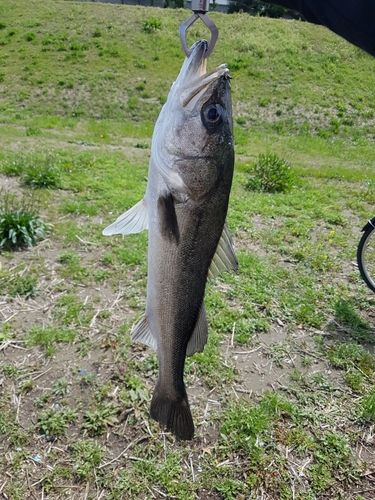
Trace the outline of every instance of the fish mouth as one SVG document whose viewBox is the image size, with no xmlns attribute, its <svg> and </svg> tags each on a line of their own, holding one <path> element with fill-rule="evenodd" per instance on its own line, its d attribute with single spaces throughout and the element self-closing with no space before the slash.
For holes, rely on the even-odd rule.
<svg viewBox="0 0 375 500">
<path fill-rule="evenodd" d="M 209 88 L 215 87 L 220 80 L 225 79 L 229 79 L 229 70 L 225 63 L 206 73 L 206 64 L 207 60 L 204 56 L 207 47 L 207 43 L 204 39 L 195 43 L 192 47 L 192 51 L 190 57 L 185 60 L 184 66 L 180 74 L 181 79 L 180 82 L 176 81 L 179 87 L 180 95 L 180 102 L 183 108 L 193 107 L 201 95 Z"/>
</svg>

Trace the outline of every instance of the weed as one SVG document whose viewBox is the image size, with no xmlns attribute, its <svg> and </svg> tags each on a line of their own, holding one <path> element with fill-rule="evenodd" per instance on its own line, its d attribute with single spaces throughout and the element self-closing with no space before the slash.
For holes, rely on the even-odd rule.
<svg viewBox="0 0 375 500">
<path fill-rule="evenodd" d="M 244 58 L 238 57 L 231 61 L 233 62 L 228 63 L 228 67 L 232 73 L 234 71 L 238 71 L 241 69 L 246 69 L 249 65 L 249 61 L 242 59 Z"/>
<path fill-rule="evenodd" d="M 369 394 L 362 399 L 361 406 L 359 412 L 359 413 L 363 420 L 368 421 L 366 422 L 374 423 L 375 421 L 375 387 L 372 387 L 369 392 Z"/>
<path fill-rule="evenodd" d="M 83 324 L 88 324 L 92 318 L 93 314 L 91 306 L 86 306 L 81 302 L 77 300 L 76 296 L 72 295 L 66 295 L 58 300 L 54 311 L 54 315 L 62 324 L 67 326 L 72 325 L 79 326 Z"/>
<path fill-rule="evenodd" d="M 110 275 L 109 271 L 105 270 L 98 269 L 94 271 L 93 276 L 94 279 L 96 283 L 103 283 L 106 279 L 110 277 Z M 103 311 L 101 313 L 101 317 L 107 317 L 111 314 L 110 313 Z M 108 316 L 104 316 L 107 314 L 108 314 Z"/>
<path fill-rule="evenodd" d="M 354 454 L 350 447 L 347 438 L 335 432 L 326 432 L 319 436 L 318 439 L 317 448 L 314 455 L 316 460 L 321 466 L 325 467 L 330 471 L 335 470 L 344 475 L 351 469 L 351 475 L 354 477 L 358 472 L 357 468 L 353 467 L 354 463 Z"/>
<path fill-rule="evenodd" d="M 42 406 L 50 401 L 50 394 L 47 393 L 37 398 L 35 398 L 34 403 L 34 404 L 37 408 L 41 408 Z"/>
<path fill-rule="evenodd" d="M 52 393 L 55 395 L 60 396 L 64 396 L 68 394 L 69 392 L 69 385 L 68 381 L 64 378 L 60 378 L 52 387 Z"/>
<path fill-rule="evenodd" d="M 14 159 L 6 161 L 2 166 L 2 170 L 7 176 L 11 177 L 16 176 L 20 176 L 22 173 L 25 167 L 25 162 L 23 158 L 16 158 L 18 159 Z"/>
<path fill-rule="evenodd" d="M 344 378 L 348 385 L 355 391 L 361 392 L 363 386 L 364 378 L 360 371 L 354 368 L 349 368 L 347 372 L 345 373 Z"/>
<path fill-rule="evenodd" d="M 95 29 L 92 36 L 95 38 L 99 38 L 102 37 L 102 32 L 100 28 L 95 28 Z"/>
<path fill-rule="evenodd" d="M 152 354 L 145 359 L 144 364 L 145 376 L 147 377 L 156 376 L 158 372 L 158 360 L 156 355 Z"/>
<path fill-rule="evenodd" d="M 95 216 L 98 212 L 98 207 L 90 203 L 84 201 L 74 200 L 65 200 L 61 206 L 61 211 L 66 214 L 82 215 Z"/>
<path fill-rule="evenodd" d="M 72 457 L 75 461 L 74 471 L 81 481 L 86 481 L 91 478 L 95 478 L 94 473 L 95 468 L 99 465 L 104 455 L 104 451 L 97 441 L 80 440 L 72 445 Z"/>
<path fill-rule="evenodd" d="M 293 410 L 292 405 L 283 399 L 275 393 L 267 393 L 263 398 L 258 405 L 254 406 L 246 402 L 241 402 L 234 405 L 227 411 L 223 422 L 221 426 L 221 433 L 227 445 L 235 449 L 242 449 L 256 453 L 255 445 L 257 438 L 270 427 L 275 416 L 285 412 L 290 414 Z"/>
<path fill-rule="evenodd" d="M 19 371 L 16 366 L 12 365 L 4 364 L 2 367 L 2 373 L 6 376 L 10 378 L 14 378 L 18 375 Z"/>
<path fill-rule="evenodd" d="M 16 478 L 12 478 L 9 482 L 9 485 L 7 485 L 7 493 L 9 497 L 15 500 L 23 500 L 25 497 L 27 490 L 27 486 L 24 485 L 22 481 Z"/>
<path fill-rule="evenodd" d="M 362 189 L 359 193 L 362 199 L 368 202 L 373 203 L 375 202 L 375 181 L 372 179 L 367 179 L 364 184 L 364 185 Z"/>
<path fill-rule="evenodd" d="M 239 117 L 238 119 L 237 117 L 236 123 L 239 125 L 245 125 L 246 123 L 246 119 L 243 117 Z"/>
<path fill-rule="evenodd" d="M 48 470 L 46 474 L 44 475 L 43 480 L 43 488 L 49 495 L 56 488 L 56 484 L 59 480 L 68 481 L 73 479 L 73 475 L 72 471 L 70 467 L 64 464 L 59 464 L 58 462 L 52 470 Z M 56 440 L 54 438 L 50 440 Z"/>
<path fill-rule="evenodd" d="M 60 172 L 56 166 L 50 165 L 30 165 L 22 174 L 21 179 L 25 185 L 34 188 L 40 188 L 55 189 L 61 187 L 61 177 Z"/>
<path fill-rule="evenodd" d="M 236 500 L 240 495 L 244 493 L 244 484 L 240 481 L 228 478 L 223 481 L 218 481 L 215 488 L 220 495 L 227 500 Z"/>
<path fill-rule="evenodd" d="M 31 380 L 27 380 L 21 384 L 18 390 L 19 393 L 22 394 L 26 394 L 30 392 L 31 392 L 34 387 L 34 382 Z"/>
<path fill-rule="evenodd" d="M 294 180 L 294 174 L 289 164 L 283 159 L 279 158 L 276 154 L 267 153 L 265 154 L 260 154 L 257 161 L 249 170 L 250 177 L 247 182 L 246 187 L 256 191 L 263 191 L 272 193 L 289 191 L 293 186 Z"/>
<path fill-rule="evenodd" d="M 82 427 L 90 436 L 103 434 L 107 426 L 112 426 L 118 422 L 117 415 L 121 409 L 114 407 L 111 403 L 105 402 L 96 410 L 88 411 L 84 414 L 84 421 Z"/>
<path fill-rule="evenodd" d="M 40 129 L 38 128 L 32 127 L 28 127 L 26 130 L 26 136 L 31 136 L 40 135 L 42 133 Z"/>
<path fill-rule="evenodd" d="M 53 344 L 59 342 L 73 342 L 76 336 L 76 332 L 74 330 L 58 327 L 48 326 L 50 327 L 34 327 L 30 329 L 26 337 L 27 342 L 29 346 L 38 345 L 46 349 L 47 353 L 51 355 L 54 351 Z"/>
<path fill-rule="evenodd" d="M 94 381 L 94 374 L 90 373 L 83 373 L 80 380 L 80 386 L 83 387 L 87 387 L 93 385 Z"/>
<path fill-rule="evenodd" d="M 61 409 L 52 409 L 46 410 L 40 413 L 39 418 L 37 423 L 37 427 L 40 432 L 48 436 L 54 437 L 58 437 L 62 435 L 68 427 L 70 423 L 74 423 L 78 419 L 78 414 L 76 410 L 73 410 L 68 407 Z"/>
<path fill-rule="evenodd" d="M 342 299 L 340 299 L 335 306 L 335 319 L 353 339 L 359 341 L 363 340 L 371 342 L 373 341 L 373 331 L 370 324 L 367 321 L 363 320 L 356 310 L 352 302 Z"/>
<path fill-rule="evenodd" d="M 143 31 L 147 33 L 152 33 L 160 30 L 161 28 L 161 22 L 157 17 L 153 16 L 149 16 L 143 24 Z"/>
<path fill-rule="evenodd" d="M 32 203 L 24 199 L 19 200 L 13 195 L 3 191 L 0 204 L 0 250 L 12 250 L 28 246 L 32 246 L 45 237 L 47 232 L 47 226 L 35 213 L 32 208 Z"/>
<path fill-rule="evenodd" d="M 25 37 L 26 41 L 30 42 L 35 40 L 36 38 L 36 34 L 33 32 L 28 32 Z"/>
<path fill-rule="evenodd" d="M 103 265 L 108 266 L 114 265 L 115 261 L 115 256 L 112 254 L 108 252 L 104 253 L 102 260 Z"/>
<path fill-rule="evenodd" d="M 14 276 L 15 277 L 10 277 L 8 283 L 6 284 L 6 288 L 10 296 L 14 297 L 18 295 L 23 296 L 26 298 L 35 296 L 36 292 L 37 279 L 36 276 L 19 274 Z M 2 281 L 0 277 L 0 284 Z"/>
<path fill-rule="evenodd" d="M 26 155 L 18 155 L 10 161 L 5 162 L 2 169 L 8 176 L 20 176 L 23 183 L 26 186 L 37 189 L 41 188 L 54 189 L 60 188 L 62 183 L 60 167 L 63 161 L 60 156 L 50 151 L 42 153 L 33 153 Z M 36 127 L 28 127 L 26 133 L 28 135 L 38 135 L 41 131 Z"/>
<path fill-rule="evenodd" d="M 124 382 L 125 387 L 122 390 L 120 394 L 121 399 L 126 403 L 130 404 L 131 406 L 135 405 L 139 405 L 143 403 L 148 403 L 150 397 L 149 392 L 139 377 L 135 377 L 130 375 L 126 375 Z"/>
<path fill-rule="evenodd" d="M 0 342 L 7 340 L 8 340 L 11 338 L 13 331 L 12 324 L 9 322 L 0 326 Z M 0 280 L 0 285 L 2 285 L 1 278 Z"/>
<path fill-rule="evenodd" d="M 328 358 L 333 366 L 337 368 L 349 369 L 356 366 L 365 373 L 371 373 L 375 368 L 375 362 L 371 354 L 358 344 L 350 343 L 339 343 L 337 342 L 330 347 L 327 354 Z"/>
<path fill-rule="evenodd" d="M 130 97 L 128 101 L 128 106 L 129 110 L 135 110 L 137 108 L 138 104 L 138 98 L 134 97 Z"/>
<path fill-rule="evenodd" d="M 80 261 L 80 257 L 76 252 L 70 251 L 66 251 L 59 256 L 59 262 L 62 264 L 78 264 Z"/>
</svg>

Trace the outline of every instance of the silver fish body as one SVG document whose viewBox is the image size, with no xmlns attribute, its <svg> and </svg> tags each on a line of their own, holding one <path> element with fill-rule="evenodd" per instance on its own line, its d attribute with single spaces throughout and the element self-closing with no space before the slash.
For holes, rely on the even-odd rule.
<svg viewBox="0 0 375 500">
<path fill-rule="evenodd" d="M 132 331 L 132 339 L 145 343 L 158 351 L 159 375 L 151 403 L 150 416 L 182 439 L 193 439 L 194 426 L 183 379 L 185 356 L 204 350 L 208 330 L 204 300 L 205 287 L 208 277 L 226 270 L 237 269 L 237 262 L 225 222 L 233 174 L 234 158 L 229 72 L 224 64 L 206 74 L 204 54 L 207 43 L 203 40 L 194 44 L 190 57 L 186 59 L 155 125 L 152 143 L 147 190 L 144 198 L 105 230 L 104 234 L 127 234 L 149 229 L 147 301 L 145 315 Z"/>
</svg>

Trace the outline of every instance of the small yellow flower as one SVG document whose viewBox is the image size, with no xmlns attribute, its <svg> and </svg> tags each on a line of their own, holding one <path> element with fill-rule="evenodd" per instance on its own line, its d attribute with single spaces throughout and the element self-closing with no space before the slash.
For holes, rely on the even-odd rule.
<svg viewBox="0 0 375 500">
<path fill-rule="evenodd" d="M 327 255 L 322 256 L 325 258 L 323 259 L 327 259 Z"/>
<path fill-rule="evenodd" d="M 332 236 L 335 234 L 335 230 L 331 230 L 330 233 L 331 237 Z"/>
<path fill-rule="evenodd" d="M 319 248 L 323 245 L 320 243 L 317 245 L 318 247 Z"/>
<path fill-rule="evenodd" d="M 330 242 L 328 243 L 332 243 L 333 240 L 331 239 L 327 240 Z"/>
<path fill-rule="evenodd" d="M 102 134 L 99 136 L 102 138 L 105 136 Z"/>
</svg>

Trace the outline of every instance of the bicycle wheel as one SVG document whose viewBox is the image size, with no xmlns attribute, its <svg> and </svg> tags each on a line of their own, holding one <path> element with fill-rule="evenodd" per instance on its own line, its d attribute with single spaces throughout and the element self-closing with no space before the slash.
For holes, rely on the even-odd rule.
<svg viewBox="0 0 375 500">
<path fill-rule="evenodd" d="M 367 286 L 375 293 L 375 216 L 363 228 L 364 233 L 359 243 L 357 253 L 357 261 L 360 273 Z"/>
</svg>

